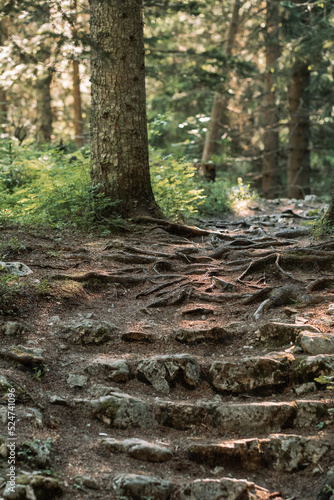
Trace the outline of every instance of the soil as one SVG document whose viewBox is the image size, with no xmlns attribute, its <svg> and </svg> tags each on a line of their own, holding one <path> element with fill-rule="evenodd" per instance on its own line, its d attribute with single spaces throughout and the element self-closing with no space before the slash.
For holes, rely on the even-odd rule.
<svg viewBox="0 0 334 500">
<path fill-rule="evenodd" d="M 305 321 L 326 333 L 333 333 L 334 318 L 326 313 L 334 291 L 329 287 L 307 294 L 306 287 L 318 278 L 333 278 L 334 240 L 313 238 L 310 233 L 294 237 L 274 234 L 283 229 L 306 228 L 311 210 L 322 208 L 316 201 L 310 203 L 281 200 L 280 204 L 268 203 L 254 207 L 241 215 L 224 215 L 219 219 L 194 222 L 207 234 L 196 234 L 190 229 L 181 230 L 152 220 L 138 225 L 135 230 L 103 238 L 71 231 L 3 226 L 0 231 L 1 260 L 24 262 L 34 273 L 18 280 L 24 286 L 18 294 L 2 304 L 1 327 L 11 320 L 23 323 L 28 329 L 17 339 L 1 333 L 1 351 L 18 344 L 41 349 L 46 366 L 45 373 L 0 356 L 1 374 L 17 384 L 29 395 L 26 401 L 18 401 L 17 408 L 38 408 L 43 415 L 44 425 L 39 428 L 27 419 L 18 418 L 16 424 L 19 442 L 50 438 L 54 444 L 53 463 L 48 473 L 61 479 L 65 486 L 65 498 L 78 499 L 118 498 L 112 488 L 112 477 L 124 472 L 154 476 L 179 483 L 200 478 L 230 477 L 249 480 L 268 491 L 262 498 L 306 500 L 316 499 L 322 482 L 333 463 L 333 451 L 327 453 L 321 460 L 293 473 L 279 472 L 264 468 L 247 472 L 235 463 L 220 469 L 190 461 L 184 450 L 185 441 L 228 440 L 244 437 L 239 433 L 227 433 L 223 436 L 215 427 L 201 423 L 182 430 L 160 425 L 152 429 L 133 427 L 122 429 L 115 428 L 84 413 L 69 403 L 77 398 L 87 398 L 90 387 L 96 384 L 111 385 L 134 397 L 153 403 L 158 397 L 171 402 L 213 401 L 218 395 L 203 373 L 201 385 L 192 390 L 176 382 L 168 395 L 160 393 L 149 384 L 135 377 L 126 382 L 114 382 L 91 376 L 83 388 L 71 388 L 67 381 L 69 374 L 87 374 L 84 369 L 97 356 L 106 355 L 125 360 L 134 368 L 140 360 L 157 355 L 188 354 L 207 367 L 215 360 L 240 360 L 249 355 L 262 355 L 273 350 L 258 342 L 257 331 L 259 326 L 275 319 L 281 322 Z M 176 458 L 163 464 L 137 460 L 121 453 L 103 453 L 98 443 L 105 435 L 118 439 L 133 437 L 171 445 Z M 119 329 L 110 342 L 98 345 L 72 345 L 56 333 L 57 317 L 63 322 L 90 317 L 115 324 Z M 254 313 L 267 296 L 244 304 L 246 298 L 266 287 L 277 288 L 292 284 L 303 294 L 319 297 L 302 305 L 289 298 L 280 305 L 273 303 L 255 320 Z M 219 326 L 227 329 L 231 323 L 240 323 L 235 333 L 225 344 L 208 340 L 195 344 L 184 344 L 175 340 L 174 331 L 181 328 L 193 330 Z M 292 383 L 282 390 L 266 393 L 218 394 L 223 402 L 290 401 L 296 399 Z M 298 429 L 298 435 L 314 436 L 333 444 L 334 421 L 328 416 L 311 428 Z M 306 395 L 309 400 L 325 401 L 329 410 L 333 405 L 333 390 L 318 385 L 318 391 Z M 95 489 L 76 486 L 74 479 L 76 475 L 87 475 L 96 480 Z M 269 254 L 277 255 L 269 264 L 248 265 Z M 51 398 L 55 395 L 64 399 L 66 404 L 53 404 Z M 17 466 L 26 471 L 35 470 L 22 462 Z M 123 334 L 133 331 L 132 340 L 125 340 Z M 269 433 L 264 429 L 255 437 L 266 437 Z M 292 345 L 281 345 L 280 351 L 290 350 Z M 285 434 L 296 433 L 295 429 L 284 429 Z M 325 262 L 316 260 L 315 255 L 327 258 Z M 233 285 L 225 289 L 221 279 Z M 3 425 L 2 433 L 6 435 L 8 425 Z M 140 332 L 150 336 L 135 336 Z"/>
</svg>

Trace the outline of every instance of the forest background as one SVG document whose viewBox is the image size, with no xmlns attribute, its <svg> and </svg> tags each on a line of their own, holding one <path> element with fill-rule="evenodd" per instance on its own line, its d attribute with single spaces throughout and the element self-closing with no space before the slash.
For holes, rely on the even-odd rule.
<svg viewBox="0 0 334 500">
<path fill-rule="evenodd" d="M 214 215 L 228 210 L 238 200 L 251 200 L 257 195 L 266 198 L 288 197 L 299 199 L 310 193 L 329 199 L 334 160 L 333 127 L 334 94 L 333 87 L 334 1 L 329 1 L 188 1 L 146 0 L 144 4 L 147 105 L 151 176 L 155 197 L 168 217 L 184 219 L 195 213 Z M 52 223 L 57 226 L 70 225 L 86 227 L 103 222 L 104 232 L 108 233 L 110 224 L 121 224 L 119 217 L 110 218 L 106 227 L 105 209 L 118 203 L 98 196 L 90 182 L 90 54 L 93 43 L 90 34 L 88 3 L 80 0 L 37 2 L 27 0 L 18 2 L 1 0 L 0 105 L 1 126 L 0 189 L 0 219 L 36 223 Z"/>
</svg>

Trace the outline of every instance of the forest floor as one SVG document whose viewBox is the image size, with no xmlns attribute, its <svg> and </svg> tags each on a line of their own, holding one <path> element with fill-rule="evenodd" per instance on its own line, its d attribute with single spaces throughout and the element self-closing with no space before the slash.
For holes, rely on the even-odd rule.
<svg viewBox="0 0 334 500">
<path fill-rule="evenodd" d="M 280 204 L 270 202 L 251 208 L 241 216 L 231 215 L 195 223 L 202 230 L 146 220 L 135 231 L 105 238 L 59 230 L 41 230 L 4 226 L 0 228 L 0 251 L 4 262 L 19 261 L 30 267 L 33 273 L 19 278 L 20 286 L 15 296 L 8 293 L 9 284 L 1 280 L 0 375 L 2 436 L 0 477 L 2 481 L 0 498 L 73 499 L 135 498 L 150 499 L 257 499 L 315 500 L 333 462 L 334 426 L 331 410 L 334 406 L 333 390 L 313 380 L 321 375 L 331 375 L 334 368 L 334 348 L 331 342 L 334 324 L 330 306 L 334 299 L 334 239 L 313 239 L 308 225 L 313 210 L 322 206 L 315 201 L 294 203 L 283 199 Z M 17 438 L 15 450 L 16 493 L 10 492 L 7 481 L 9 452 L 6 443 L 13 421 Z M 295 436 L 294 450 L 278 446 L 277 442 Z M 317 339 L 308 347 L 309 334 L 326 340 L 325 347 L 318 346 Z M 8 393 L 15 393 L 15 405 L 8 411 Z M 268 324 L 273 322 L 285 324 L 272 332 Z M 256 452 L 265 447 L 268 442 L 268 454 Z M 309 452 L 309 443 L 316 447 Z M 330 498 L 331 492 L 320 498 Z"/>
</svg>

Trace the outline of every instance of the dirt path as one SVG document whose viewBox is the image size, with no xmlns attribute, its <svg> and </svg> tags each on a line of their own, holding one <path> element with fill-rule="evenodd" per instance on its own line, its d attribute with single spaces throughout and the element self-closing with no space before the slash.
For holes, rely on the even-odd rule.
<svg viewBox="0 0 334 500">
<path fill-rule="evenodd" d="M 333 302 L 334 280 L 334 240 L 313 240 L 306 224 L 318 203 L 286 204 L 267 204 L 264 211 L 256 208 L 245 217 L 197 222 L 201 231 L 152 221 L 138 226 L 138 232 L 105 239 L 59 232 L 1 228 L 1 261 L 21 261 L 34 272 L 19 281 L 30 286 L 2 302 L 0 374 L 2 436 L 0 436 L 2 498 L 141 499 L 258 499 L 315 500 L 333 462 L 333 391 L 324 383 L 334 370 Z M 11 492 L 8 480 L 10 449 L 7 445 L 15 422 L 15 493 Z M 331 498 L 330 489 L 318 499 Z M 15 407 L 11 403 L 10 395 L 15 393 Z"/>
</svg>

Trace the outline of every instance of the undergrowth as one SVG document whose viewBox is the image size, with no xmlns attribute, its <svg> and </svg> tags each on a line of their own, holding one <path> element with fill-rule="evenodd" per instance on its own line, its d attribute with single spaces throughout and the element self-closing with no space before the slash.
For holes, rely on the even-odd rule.
<svg viewBox="0 0 334 500">
<path fill-rule="evenodd" d="M 17 141 L 0 141 L 0 223 L 12 222 L 24 225 L 50 226 L 58 229 L 71 228 L 82 230 L 98 231 L 99 235 L 106 236 L 127 223 L 117 215 L 117 201 L 105 197 L 90 185 L 90 155 L 86 147 L 68 154 L 51 147 L 39 150 L 31 146 L 18 145 Z M 233 200 L 250 198 L 247 186 L 245 193 L 240 191 L 242 183 L 233 189 L 225 179 L 219 179 L 213 184 L 199 178 L 195 167 L 183 158 L 178 159 L 170 155 L 164 155 L 158 151 L 151 151 L 151 181 L 155 197 L 163 212 L 172 220 L 184 220 L 197 213 L 206 215 L 227 212 L 233 205 Z M 1 253 L 6 254 L 5 247 Z"/>
</svg>

